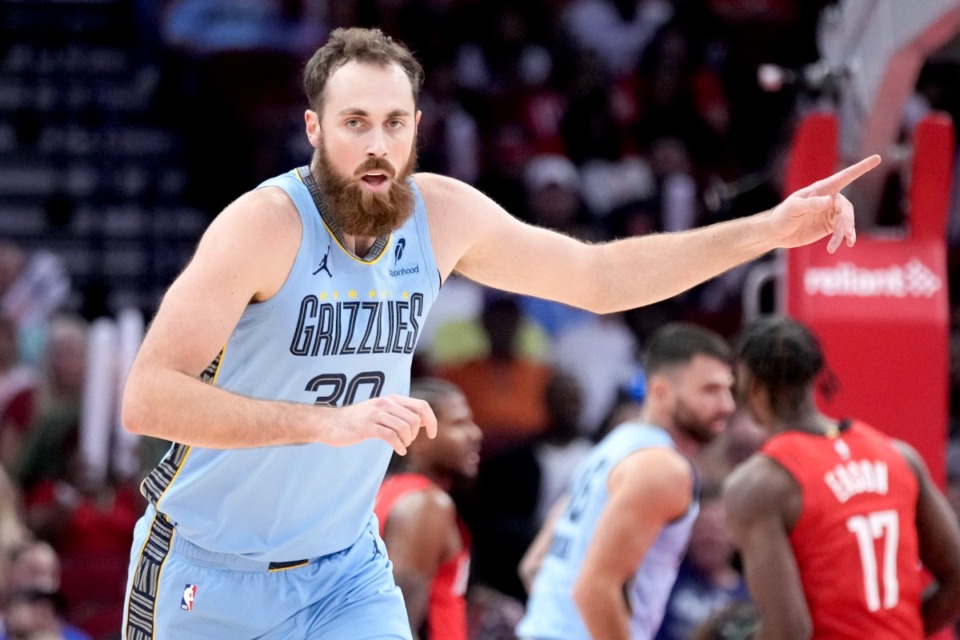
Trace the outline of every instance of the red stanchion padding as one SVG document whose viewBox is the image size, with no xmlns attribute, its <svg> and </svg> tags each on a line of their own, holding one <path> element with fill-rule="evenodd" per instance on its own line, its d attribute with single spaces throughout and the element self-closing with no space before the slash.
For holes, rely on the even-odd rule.
<svg viewBox="0 0 960 640">
<path fill-rule="evenodd" d="M 909 232 L 912 237 L 944 238 L 949 208 L 955 146 L 954 127 L 949 116 L 944 113 L 936 112 L 925 117 L 916 127 L 913 136 L 914 159 L 912 166 L 909 194 Z"/>
<path fill-rule="evenodd" d="M 908 216 L 913 232 L 898 240 L 861 236 L 855 247 L 828 254 L 824 242 L 786 252 L 786 297 L 788 314 L 811 327 L 821 341 L 836 384 L 832 394 L 821 394 L 818 400 L 824 412 L 835 417 L 857 417 L 914 446 L 924 458 L 937 484 L 945 486 L 944 460 L 948 425 L 948 354 L 949 330 L 945 230 L 946 202 L 944 188 L 952 171 L 952 141 L 948 147 L 943 139 L 944 124 L 938 115 L 918 126 L 913 165 L 914 175 Z M 798 158 L 809 158 L 822 149 L 819 139 L 798 138 L 794 152 Z"/>
</svg>

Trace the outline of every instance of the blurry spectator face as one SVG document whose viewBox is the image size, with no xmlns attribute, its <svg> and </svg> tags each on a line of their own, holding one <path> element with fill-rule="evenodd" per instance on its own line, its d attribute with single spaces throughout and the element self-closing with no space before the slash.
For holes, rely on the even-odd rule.
<svg viewBox="0 0 960 640">
<path fill-rule="evenodd" d="M 87 336 L 85 327 L 71 322 L 65 322 L 59 324 L 55 323 L 51 330 L 50 340 L 48 344 L 46 357 L 54 385 L 62 391 L 77 393 L 82 389 L 86 371 Z"/>
<path fill-rule="evenodd" d="M 60 564 L 56 553 L 52 547 L 45 543 L 33 543 L 17 555 L 9 569 L 8 587 L 12 592 L 37 590 L 47 592 L 57 591 L 60 585 Z"/>
<path fill-rule="evenodd" d="M 29 593 L 27 594 L 15 594 L 7 605 L 5 619 L 6 633 L 9 640 L 53 640 L 62 637 L 57 631 L 59 624 L 58 616 L 51 600 L 39 594 Z"/>
</svg>

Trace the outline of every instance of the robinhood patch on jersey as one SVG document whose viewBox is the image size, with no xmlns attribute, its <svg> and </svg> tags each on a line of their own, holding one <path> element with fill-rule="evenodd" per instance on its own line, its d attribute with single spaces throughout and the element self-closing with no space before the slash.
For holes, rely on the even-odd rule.
<svg viewBox="0 0 960 640">
<path fill-rule="evenodd" d="M 406 238 L 400 237 L 397 241 L 394 249 L 393 264 L 389 271 L 390 276 L 397 277 L 416 274 L 420 274 L 420 264 L 409 253 L 405 252 L 406 244 Z"/>
</svg>

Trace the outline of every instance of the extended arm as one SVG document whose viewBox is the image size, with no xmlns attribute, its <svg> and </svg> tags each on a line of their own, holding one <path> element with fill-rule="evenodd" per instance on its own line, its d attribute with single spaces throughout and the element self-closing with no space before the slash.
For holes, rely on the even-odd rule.
<svg viewBox="0 0 960 640">
<path fill-rule="evenodd" d="M 425 402 L 390 395 L 341 409 L 255 399 L 236 395 L 200 381 L 198 377 L 224 346 L 248 303 L 269 299 L 282 286 L 293 263 L 301 237 L 300 221 L 288 197 L 277 189 L 263 189 L 243 195 L 216 218 L 202 238 L 193 259 L 168 290 L 128 375 L 123 401 L 123 423 L 129 431 L 186 444 L 217 448 L 234 448 L 318 442 L 344 446 L 372 436 L 384 439 L 401 454 L 423 424 L 435 435 L 436 421 Z"/>
<path fill-rule="evenodd" d="M 601 313 L 629 309 L 663 300 L 777 248 L 804 245 L 833 234 L 827 249 L 834 251 L 844 238 L 851 245 L 855 239 L 852 205 L 838 192 L 880 162 L 876 155 L 797 192 L 775 208 L 759 214 L 688 231 L 630 238 L 592 246 L 558 233 L 519 222 L 483 194 L 455 180 L 429 174 L 416 176 L 430 213 L 431 235 L 442 276 L 455 271 L 488 286 L 559 301 Z"/>
<path fill-rule="evenodd" d="M 527 593 L 531 593 L 534 581 L 540 567 L 552 544 L 553 534 L 557 521 L 565 509 L 569 501 L 569 496 L 564 495 L 550 509 L 541 528 L 523 556 L 518 566 L 518 573 Z"/>
<path fill-rule="evenodd" d="M 397 584 L 403 594 L 412 631 L 415 639 L 427 616 L 431 584 L 441 564 L 456 555 L 460 550 L 459 534 L 456 523 L 456 510 L 451 498 L 438 489 L 409 493 L 397 501 L 387 520 L 384 530 L 384 539 Z"/>
<path fill-rule="evenodd" d="M 805 598 L 798 568 L 790 545 L 788 523 L 796 517 L 793 512 L 799 509 L 799 490 L 791 476 L 775 462 L 764 456 L 755 456 L 734 471 L 725 484 L 724 497 L 728 522 L 742 556 L 748 587 L 761 619 L 761 625 L 756 640 L 803 640 L 812 636 L 812 622 Z"/>
<path fill-rule="evenodd" d="M 629 620 L 630 614 L 624 595 L 624 586 L 638 570 L 646 553 L 664 526 L 685 513 L 692 502 L 693 475 L 689 462 L 672 449 L 652 448 L 633 453 L 618 464 L 611 474 L 609 482 L 609 500 L 601 515 L 574 587 L 574 600 L 585 624 L 594 640 L 630 640 Z"/>
<path fill-rule="evenodd" d="M 960 614 L 960 526 L 946 499 L 933 483 L 923 460 L 913 448 L 903 442 L 897 442 L 897 447 L 914 470 L 919 482 L 919 493 L 917 507 L 917 528 L 921 559 L 936 581 L 924 595 L 922 606 L 925 634 L 930 635 L 957 619 Z"/>
</svg>

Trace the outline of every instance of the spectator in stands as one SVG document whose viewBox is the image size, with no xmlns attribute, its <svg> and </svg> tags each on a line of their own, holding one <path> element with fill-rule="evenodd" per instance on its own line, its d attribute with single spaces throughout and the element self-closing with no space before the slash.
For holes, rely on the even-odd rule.
<svg viewBox="0 0 960 640">
<path fill-rule="evenodd" d="M 188 167 L 186 196 L 194 206 L 207 210 L 211 216 L 239 192 L 252 188 L 265 177 L 288 165 L 287 148 L 302 119 L 296 78 L 305 56 L 328 35 L 323 10 L 327 3 L 316 0 L 289 3 L 281 0 L 177 0 L 171 2 L 162 20 L 161 33 L 172 54 L 168 73 L 178 77 L 179 109 L 187 109 L 191 116 L 180 123 L 186 136 Z"/>
<path fill-rule="evenodd" d="M 673 15 L 672 3 L 662 0 L 574 0 L 564 8 L 562 18 L 564 28 L 577 46 L 597 55 L 607 73 L 614 76 L 627 75 L 638 62 L 642 54 L 657 32 Z"/>
<path fill-rule="evenodd" d="M 428 368 L 438 371 L 455 368 L 473 360 L 487 359 L 491 351 L 490 337 L 483 323 L 484 309 L 491 300 L 499 296 L 499 292 L 487 288 L 470 279 L 454 275 L 446 281 L 430 314 L 430 321 L 424 325 L 418 345 L 418 349 L 427 363 Z M 541 362 L 548 361 L 551 346 L 550 337 L 540 324 L 525 314 L 521 313 L 513 344 L 516 357 Z"/>
<path fill-rule="evenodd" d="M 1 464 L 0 467 L 0 604 L 4 601 L 7 594 L 11 560 L 16 552 L 24 546 L 30 539 L 31 535 L 24 522 L 21 505 L 20 494 Z"/>
<path fill-rule="evenodd" d="M 49 325 L 54 315 L 62 310 L 71 291 L 71 280 L 65 263 L 59 255 L 47 250 L 38 250 L 26 257 L 15 248 L 8 245 L 0 254 L 7 253 L 7 260 L 17 267 L 0 267 L 0 271 L 6 271 L 0 275 L 0 310 L 15 322 L 18 328 L 20 357 L 29 364 L 35 364 L 41 357 L 44 346 L 48 338 Z"/>
<path fill-rule="evenodd" d="M 528 162 L 524 174 L 524 184 L 526 192 L 525 219 L 532 224 L 553 229 L 574 237 L 589 241 L 601 240 L 601 232 L 587 211 L 581 193 L 581 183 L 579 171 L 570 159 L 560 154 L 543 154 L 534 157 Z M 524 295 L 520 300 L 524 314 L 538 323 L 555 339 L 563 330 L 573 327 L 594 317 L 593 313 L 557 302 Z"/>
<path fill-rule="evenodd" d="M 9 594 L 3 605 L 3 630 L 0 634 L 0 640 L 93 640 L 90 636 L 65 621 L 66 605 L 60 592 L 60 562 L 56 552 L 48 543 L 34 542 L 22 547 L 13 557 L 8 580 Z"/>
<path fill-rule="evenodd" d="M 583 396 L 579 426 L 581 434 L 594 437 L 599 433 L 604 419 L 618 399 L 618 390 L 628 384 L 640 370 L 638 341 L 625 322 L 623 313 L 595 315 L 564 330 L 554 341 L 552 352 L 554 367 L 575 377 Z"/>
<path fill-rule="evenodd" d="M 81 318 L 64 314 L 51 321 L 48 340 L 44 352 L 33 423 L 18 457 L 16 476 L 24 490 L 30 490 L 34 483 L 44 478 L 55 478 L 66 468 L 69 454 L 68 440 L 76 435 L 79 426 L 86 365 L 88 324 Z"/>
<path fill-rule="evenodd" d="M 25 497 L 27 521 L 37 536 L 53 545 L 60 557 L 62 568 L 61 594 L 68 613 L 66 619 L 98 640 L 110 638 L 121 628 L 125 581 L 134 526 L 146 503 L 134 484 L 116 482 L 111 475 L 98 477 L 85 462 L 78 441 L 78 433 L 74 430 L 64 441 L 65 465 L 57 477 L 46 477 L 37 481 Z"/>
<path fill-rule="evenodd" d="M 16 323 L 8 316 L 0 312 L 0 463 L 8 468 L 15 463 L 24 439 L 33 419 L 33 412 L 37 383 L 36 374 L 33 369 L 22 362 L 19 355 L 18 329 Z"/>
<path fill-rule="evenodd" d="M 539 472 L 539 488 L 533 526 L 538 530 L 546 518 L 548 510 L 567 492 L 569 483 L 574 471 L 593 446 L 592 442 L 583 435 L 581 425 L 584 402 L 584 393 L 577 379 L 568 373 L 558 371 L 551 378 L 546 389 L 546 408 L 548 416 L 547 428 L 535 442 L 533 452 Z"/>
<path fill-rule="evenodd" d="M 484 435 L 484 450 L 477 481 L 463 497 L 463 515 L 474 536 L 475 579 L 479 582 L 515 598 L 522 598 L 522 588 L 516 577 L 515 566 L 534 533 L 533 516 L 537 501 L 539 475 L 532 454 L 531 443 L 548 425 L 546 393 L 553 371 L 550 366 L 523 355 L 517 347 L 524 316 L 515 297 L 497 294 L 488 298 L 483 310 L 481 321 L 490 349 L 488 355 L 459 365 L 439 368 L 438 375 L 462 388 Z"/>
<path fill-rule="evenodd" d="M 483 431 L 485 451 L 501 450 L 542 432 L 546 425 L 545 390 L 552 371 L 549 366 L 520 355 L 517 349 L 517 338 L 524 316 L 515 297 L 498 294 L 489 298 L 484 307 L 481 319 L 483 329 L 488 339 L 489 351 L 487 355 L 458 365 L 439 368 L 438 375 L 462 388 L 474 412 L 476 421 Z"/>
</svg>

